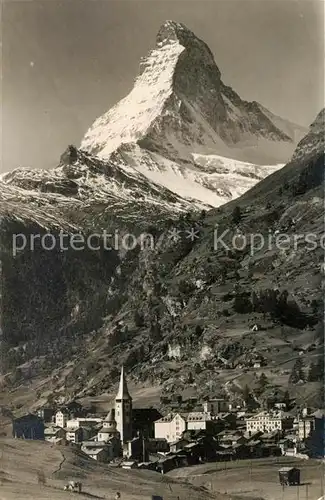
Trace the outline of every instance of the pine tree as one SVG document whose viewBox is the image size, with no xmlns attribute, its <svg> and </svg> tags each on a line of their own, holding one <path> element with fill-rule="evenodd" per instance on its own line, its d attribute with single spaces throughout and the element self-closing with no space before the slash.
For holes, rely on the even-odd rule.
<svg viewBox="0 0 325 500">
<path fill-rule="evenodd" d="M 317 362 L 318 363 L 311 363 L 309 367 L 308 376 L 308 382 L 310 382 L 323 381 L 324 377 L 324 364 L 323 359 L 320 358 Z"/>
<path fill-rule="evenodd" d="M 286 409 L 289 409 L 290 407 L 291 402 L 289 392 L 287 389 L 284 394 L 284 402 L 286 405 Z"/>
<path fill-rule="evenodd" d="M 243 399 L 246 404 L 248 404 L 250 400 L 251 394 L 250 395 L 250 390 L 248 386 L 249 385 L 245 385 L 244 389 L 243 390 Z"/>
<path fill-rule="evenodd" d="M 232 214 L 232 219 L 235 224 L 237 224 L 241 221 L 242 217 L 242 215 L 241 210 L 239 206 L 235 206 L 233 211 Z"/>
<path fill-rule="evenodd" d="M 296 384 L 300 381 L 305 381 L 305 375 L 303 369 L 303 362 L 301 358 L 298 358 L 295 363 L 292 369 L 292 371 L 289 379 L 290 383 L 295 384 Z"/>
<path fill-rule="evenodd" d="M 308 382 L 312 382 L 317 381 L 318 377 L 317 370 L 317 366 L 312 362 L 309 367 L 308 376 L 307 378 Z"/>
<path fill-rule="evenodd" d="M 265 388 L 268 383 L 268 379 L 264 372 L 263 372 L 260 377 L 259 380 L 259 386 L 263 389 Z"/>
</svg>

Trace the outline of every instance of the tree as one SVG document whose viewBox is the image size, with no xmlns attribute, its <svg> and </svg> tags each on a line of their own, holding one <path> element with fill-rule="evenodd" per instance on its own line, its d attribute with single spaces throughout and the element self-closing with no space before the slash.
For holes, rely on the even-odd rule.
<svg viewBox="0 0 325 500">
<path fill-rule="evenodd" d="M 232 221 L 236 224 L 237 224 L 241 221 L 242 217 L 241 208 L 239 206 L 235 206 L 232 213 Z"/>
<path fill-rule="evenodd" d="M 249 388 L 247 384 L 246 384 L 243 390 L 243 399 L 246 405 L 249 403 L 251 397 L 251 393 Z"/>
<path fill-rule="evenodd" d="M 134 316 L 134 322 L 137 327 L 143 327 L 144 325 L 144 318 L 143 314 L 138 311 L 135 311 Z"/>
<path fill-rule="evenodd" d="M 284 399 L 283 397 L 284 402 L 286 405 L 286 409 L 289 409 L 290 407 L 291 402 L 289 392 L 287 389 L 284 394 Z"/>
<path fill-rule="evenodd" d="M 292 369 L 291 376 L 290 374 L 289 382 L 293 384 L 296 384 L 301 381 L 305 381 L 305 375 L 303 369 L 303 362 L 301 358 L 298 358 L 295 363 Z"/>
<path fill-rule="evenodd" d="M 324 377 L 324 364 L 322 359 L 319 359 L 317 363 L 311 363 L 309 367 L 308 375 L 307 379 L 309 383 L 310 382 L 322 381 Z"/>
<path fill-rule="evenodd" d="M 252 306 L 249 295 L 248 293 L 237 293 L 235 296 L 233 307 L 235 311 L 236 312 L 240 314 L 246 314 L 252 311 Z"/>
<path fill-rule="evenodd" d="M 263 372 L 260 377 L 258 382 L 260 387 L 263 389 L 269 384 L 268 379 L 264 372 Z"/>
</svg>

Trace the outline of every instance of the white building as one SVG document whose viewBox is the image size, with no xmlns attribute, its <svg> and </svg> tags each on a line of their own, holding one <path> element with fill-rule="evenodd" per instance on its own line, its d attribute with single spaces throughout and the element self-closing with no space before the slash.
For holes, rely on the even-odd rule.
<svg viewBox="0 0 325 500">
<path fill-rule="evenodd" d="M 169 443 L 177 441 L 181 438 L 183 432 L 187 430 L 205 430 L 212 424 L 213 426 L 213 418 L 210 412 L 192 412 L 188 413 L 177 413 L 175 414 L 171 413 L 155 422 L 155 439 L 166 439 Z"/>
<path fill-rule="evenodd" d="M 77 428 L 83 426 L 91 426 L 95 425 L 100 424 L 103 422 L 103 418 L 91 417 L 85 417 L 83 418 L 77 418 L 71 419 L 66 421 L 66 426 L 68 429 L 73 428 Z"/>
<path fill-rule="evenodd" d="M 56 412 L 55 417 L 55 426 L 63 428 L 65 428 L 69 417 L 68 413 L 65 412 L 61 410 L 60 410 Z"/>
<path fill-rule="evenodd" d="M 315 418 L 311 416 L 307 416 L 299 420 L 298 427 L 298 434 L 299 440 L 303 441 L 304 440 L 308 438 L 315 429 Z"/>
<path fill-rule="evenodd" d="M 170 413 L 155 422 L 155 439 L 165 439 L 169 442 L 173 442 L 179 440 L 182 434 L 186 429 L 187 424 L 186 421 L 186 417 L 184 414 L 176 413 L 177 414 Z"/>
<path fill-rule="evenodd" d="M 66 440 L 73 443 L 77 444 L 81 442 L 83 437 L 83 433 L 82 428 L 78 427 L 76 428 L 69 428 L 71 429 L 66 428 Z"/>
<path fill-rule="evenodd" d="M 246 420 L 246 430 L 251 433 L 259 431 L 263 432 L 282 431 L 282 430 L 292 428 L 293 422 L 293 418 L 289 418 L 285 416 L 284 412 L 281 411 L 277 412 L 270 412 L 270 413 L 263 411 L 247 419 Z"/>
<path fill-rule="evenodd" d="M 212 416 L 210 412 L 189 412 L 186 418 L 187 428 L 186 426 L 187 430 L 207 430 L 208 427 L 212 421 Z"/>
</svg>

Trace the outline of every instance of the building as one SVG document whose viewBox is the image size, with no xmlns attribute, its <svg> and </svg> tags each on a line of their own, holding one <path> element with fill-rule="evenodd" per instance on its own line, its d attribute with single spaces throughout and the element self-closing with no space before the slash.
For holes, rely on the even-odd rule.
<svg viewBox="0 0 325 500">
<path fill-rule="evenodd" d="M 66 434 L 66 440 L 73 443 L 78 444 L 82 442 L 83 438 L 83 429 L 80 427 L 78 427 L 73 429 L 71 428 L 65 428 Z"/>
<path fill-rule="evenodd" d="M 309 437 L 306 439 L 305 443 L 308 455 L 311 457 L 320 458 L 324 458 L 325 452 L 325 410 L 318 410 L 312 415 L 314 418 L 314 428 L 311 432 Z"/>
<path fill-rule="evenodd" d="M 170 451 L 170 449 L 169 445 L 165 439 L 154 438 L 150 438 L 145 440 L 145 445 L 148 452 L 152 454 L 155 453 L 165 453 Z"/>
<path fill-rule="evenodd" d="M 309 416 L 298 420 L 298 436 L 300 441 L 303 441 L 309 437 L 314 430 L 315 428 L 315 419 L 313 416 Z"/>
<path fill-rule="evenodd" d="M 90 458 L 102 463 L 109 462 L 109 454 L 107 448 L 103 447 L 95 447 L 91 448 L 87 448 L 83 449 L 83 452 Z"/>
<path fill-rule="evenodd" d="M 78 417 L 83 417 L 85 413 L 85 411 L 81 405 L 75 401 L 73 401 L 65 405 L 58 410 L 55 415 L 55 425 L 63 428 L 67 426 L 67 421 L 71 419 L 75 419 Z"/>
<path fill-rule="evenodd" d="M 98 461 L 107 463 L 111 461 L 115 458 L 116 454 L 114 452 L 114 445 L 110 442 L 84 441 L 81 446 L 81 450 L 91 458 Z"/>
<path fill-rule="evenodd" d="M 203 411 L 207 413 L 217 414 L 219 413 L 228 411 L 228 405 L 224 398 L 214 398 L 208 400 L 203 403 Z"/>
<path fill-rule="evenodd" d="M 170 443 L 179 440 L 181 437 L 183 432 L 187 429 L 186 414 L 176 413 L 170 413 L 155 422 L 155 438 L 166 439 L 168 443 Z"/>
<path fill-rule="evenodd" d="M 32 414 L 28 414 L 19 418 L 13 419 L 12 424 L 12 434 L 14 438 L 19 438 L 35 440 L 44 440 L 44 424 L 43 420 L 36 415 Z"/>
<path fill-rule="evenodd" d="M 64 428 L 67 426 L 67 422 L 69 418 L 69 414 L 68 411 L 64 410 L 58 410 L 55 415 L 55 426 L 58 427 Z"/>
<path fill-rule="evenodd" d="M 191 430 L 212 430 L 214 422 L 212 416 L 210 412 L 207 412 L 203 411 L 205 412 L 191 412 L 187 414 L 186 418 L 186 422 L 187 424 L 186 429 Z"/>
<path fill-rule="evenodd" d="M 280 431 L 292 428 L 294 419 L 291 417 L 287 417 L 284 412 L 269 412 L 263 411 L 245 420 L 247 433 L 251 433 L 259 431 L 265 432 Z"/>
<path fill-rule="evenodd" d="M 166 439 L 169 444 L 180 439 L 181 439 L 183 433 L 188 430 L 204 430 L 208 432 L 213 433 L 216 429 L 220 428 L 220 420 L 212 416 L 210 412 L 191 412 L 187 413 L 170 413 L 155 422 L 155 437 Z"/>
<path fill-rule="evenodd" d="M 46 427 L 44 431 L 45 440 L 48 441 L 52 441 L 55 439 L 65 439 L 66 435 L 66 431 L 63 428 L 59 427 L 51 426 L 50 427 Z"/>
<path fill-rule="evenodd" d="M 124 443 L 132 439 L 132 399 L 129 393 L 126 382 L 124 372 L 124 367 L 122 366 L 119 385 L 118 392 L 115 399 L 115 418 L 117 426 L 116 425 L 117 429 L 120 434 L 120 438 L 122 443 Z"/>
<path fill-rule="evenodd" d="M 99 425 L 103 422 L 102 418 L 94 417 L 79 417 L 71 419 L 70 419 L 66 421 L 66 427 L 69 428 L 75 428 L 83 426 L 94 426 Z"/>
<path fill-rule="evenodd" d="M 120 434 L 118 430 L 117 429 L 117 422 L 116 422 L 113 414 L 113 410 L 110 410 L 110 411 L 106 417 L 103 422 L 103 425 L 98 432 L 97 436 L 97 440 L 100 441 L 108 441 L 112 439 L 112 438 L 116 438 L 120 440 Z"/>
</svg>

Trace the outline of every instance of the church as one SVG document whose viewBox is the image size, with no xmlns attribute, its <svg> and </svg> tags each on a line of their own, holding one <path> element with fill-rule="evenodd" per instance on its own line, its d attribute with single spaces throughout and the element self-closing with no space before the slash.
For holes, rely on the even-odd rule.
<svg viewBox="0 0 325 500">
<path fill-rule="evenodd" d="M 98 441 L 109 441 L 113 439 L 118 439 L 122 445 L 132 439 L 132 399 L 129 393 L 124 372 L 124 367 L 122 366 L 119 385 L 115 400 L 115 407 L 109 411 L 107 415 L 103 421 L 102 426 L 98 433 L 97 438 Z"/>
<path fill-rule="evenodd" d="M 115 399 L 114 407 L 110 410 L 105 418 L 102 422 L 102 426 L 98 432 L 97 437 L 97 442 L 109 444 L 112 449 L 110 453 L 113 458 L 121 454 L 128 456 L 134 455 L 136 450 L 136 454 L 142 454 L 143 438 L 149 439 L 154 437 L 154 423 L 157 419 L 161 418 L 161 414 L 155 409 L 151 408 L 139 408 L 133 409 L 132 400 L 127 385 L 124 369 L 122 365 L 119 384 Z M 141 448 L 140 452 L 136 449 L 140 446 Z"/>
<path fill-rule="evenodd" d="M 117 394 L 115 398 L 115 418 L 117 431 L 119 432 L 120 436 L 121 443 L 123 444 L 132 439 L 132 399 L 129 393 L 125 377 L 124 371 L 124 367 L 122 366 L 119 385 Z"/>
</svg>

